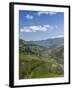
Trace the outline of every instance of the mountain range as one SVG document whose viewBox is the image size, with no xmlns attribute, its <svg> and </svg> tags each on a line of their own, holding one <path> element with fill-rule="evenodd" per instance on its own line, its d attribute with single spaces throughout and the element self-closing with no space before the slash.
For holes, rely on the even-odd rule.
<svg viewBox="0 0 72 90">
<path fill-rule="evenodd" d="M 42 46 L 52 46 L 59 45 L 60 46 L 64 44 L 64 37 L 60 37 L 58 38 L 53 38 L 44 40 L 32 41 L 25 41 L 23 40 L 24 43 L 30 44 L 34 44 Z"/>
</svg>

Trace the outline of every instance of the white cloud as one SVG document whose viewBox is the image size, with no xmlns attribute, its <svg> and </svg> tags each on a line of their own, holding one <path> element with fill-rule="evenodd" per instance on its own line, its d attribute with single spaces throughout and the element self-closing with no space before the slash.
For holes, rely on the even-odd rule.
<svg viewBox="0 0 72 90">
<path fill-rule="evenodd" d="M 55 36 L 51 38 L 58 38 L 65 37 L 63 35 L 61 36 Z"/>
<path fill-rule="evenodd" d="M 33 19 L 34 17 L 28 14 L 26 16 L 27 19 Z"/>
<path fill-rule="evenodd" d="M 38 16 L 43 15 L 41 14 L 46 14 L 47 16 L 48 12 L 40 11 L 39 13 L 38 11 Z"/>
<path fill-rule="evenodd" d="M 43 14 L 48 15 L 48 14 L 52 16 L 53 15 L 57 14 L 57 12 L 47 11 L 41 11 L 37 13 L 38 15 L 39 16 Z"/>
<path fill-rule="evenodd" d="M 58 26 L 58 25 L 56 25 L 55 27 L 57 30 Z"/>
<path fill-rule="evenodd" d="M 52 30 L 54 29 L 52 26 L 48 25 L 44 25 L 44 27 L 49 28 Z"/>
<path fill-rule="evenodd" d="M 57 12 L 49 12 L 49 13 L 51 16 L 57 14 Z"/>
<path fill-rule="evenodd" d="M 24 29 L 20 29 L 20 32 L 33 32 L 29 29 L 23 28 Z"/>
<path fill-rule="evenodd" d="M 40 31 L 44 32 L 49 30 L 53 30 L 54 28 L 52 26 L 48 25 L 39 25 L 35 26 L 31 26 L 25 27 L 21 29 L 20 28 L 20 32 L 40 32 Z"/>
</svg>

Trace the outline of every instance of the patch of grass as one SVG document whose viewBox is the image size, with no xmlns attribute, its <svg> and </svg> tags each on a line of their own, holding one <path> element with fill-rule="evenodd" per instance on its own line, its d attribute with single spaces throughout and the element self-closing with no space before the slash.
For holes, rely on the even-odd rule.
<svg viewBox="0 0 72 90">
<path fill-rule="evenodd" d="M 43 78 L 56 77 L 61 77 L 64 75 L 62 74 L 58 74 L 59 71 L 55 70 L 56 69 L 51 66 L 53 65 L 47 62 L 39 61 L 25 61 L 21 63 L 20 66 L 20 78 L 19 76 L 20 80 L 22 77 L 23 79 L 28 78 L 28 79 L 31 78 Z M 56 72 L 56 74 L 53 74 L 53 72 Z"/>
<path fill-rule="evenodd" d="M 38 60 L 39 58 L 37 56 L 33 55 L 26 55 L 22 54 L 24 55 L 20 54 L 20 61 L 27 61 Z"/>
<path fill-rule="evenodd" d="M 48 55 L 44 56 L 40 56 L 32 55 L 28 55 L 20 54 L 19 59 L 20 62 L 23 61 L 21 62 L 26 61 L 34 61 L 32 60 L 37 61 L 41 61 L 48 62 L 52 62 L 52 63 L 56 61 L 52 59 L 51 61 L 51 59 Z"/>
<path fill-rule="evenodd" d="M 19 75 L 20 73 L 19 77 L 21 80 L 22 78 L 25 79 L 29 78 L 27 79 L 32 78 L 46 78 L 59 77 L 63 77 L 64 76 L 62 72 L 63 68 L 62 65 L 58 64 L 55 60 L 51 58 L 47 55 L 43 56 L 45 55 L 38 56 L 36 55 L 26 54 L 28 55 L 20 54 L 19 59 L 19 66 L 20 64 L 19 69 Z"/>
<path fill-rule="evenodd" d="M 64 75 L 62 74 L 54 74 L 51 73 L 47 74 L 32 74 L 34 75 L 30 78 L 54 78 L 57 77 L 55 78 L 60 77 L 64 77 Z"/>
</svg>

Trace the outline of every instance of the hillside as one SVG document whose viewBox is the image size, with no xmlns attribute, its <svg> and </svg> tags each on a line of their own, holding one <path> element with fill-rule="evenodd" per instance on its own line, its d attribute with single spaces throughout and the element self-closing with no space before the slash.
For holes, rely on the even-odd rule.
<svg viewBox="0 0 72 90">
<path fill-rule="evenodd" d="M 56 38 L 54 39 L 50 39 L 38 41 L 25 41 L 21 39 L 19 41 L 19 78 L 22 79 L 38 78 L 43 78 L 58 77 L 63 77 L 64 69 L 63 70 L 64 64 L 63 66 L 64 62 L 64 56 L 63 58 L 64 52 L 64 44 L 63 46 L 64 42 L 64 39 L 62 38 Z"/>
</svg>

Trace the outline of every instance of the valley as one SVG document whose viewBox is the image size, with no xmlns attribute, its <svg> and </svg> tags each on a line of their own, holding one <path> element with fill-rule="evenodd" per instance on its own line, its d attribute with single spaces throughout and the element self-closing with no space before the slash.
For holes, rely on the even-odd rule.
<svg viewBox="0 0 72 90">
<path fill-rule="evenodd" d="M 64 38 L 62 37 L 60 38 L 56 38 L 43 40 L 37 41 L 27 41 L 20 39 L 19 40 L 19 79 L 25 79 L 40 78 L 52 78 L 63 77 L 64 75 Z"/>
</svg>

